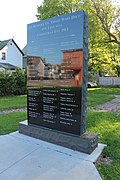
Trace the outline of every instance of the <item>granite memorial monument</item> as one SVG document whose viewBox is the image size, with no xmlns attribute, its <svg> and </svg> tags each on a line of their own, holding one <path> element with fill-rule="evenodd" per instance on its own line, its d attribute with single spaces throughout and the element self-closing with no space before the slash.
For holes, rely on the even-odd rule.
<svg viewBox="0 0 120 180">
<path fill-rule="evenodd" d="M 53 143 L 64 146 L 70 148 L 74 150 L 81 151 L 87 153 L 91 153 L 97 146 L 97 134 L 91 133 L 86 132 L 86 113 L 87 105 L 86 107 L 87 89 L 87 77 L 88 45 L 88 23 L 87 14 L 83 11 L 80 11 L 69 14 L 66 14 L 61 16 L 39 21 L 34 23 L 28 24 L 27 31 L 27 83 L 28 89 L 27 100 L 28 124 L 20 123 L 19 126 L 19 132 L 25 134 Z"/>
</svg>

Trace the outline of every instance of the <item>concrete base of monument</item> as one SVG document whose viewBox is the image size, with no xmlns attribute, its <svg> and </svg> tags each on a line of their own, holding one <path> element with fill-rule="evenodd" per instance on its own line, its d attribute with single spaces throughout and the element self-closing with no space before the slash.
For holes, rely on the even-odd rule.
<svg viewBox="0 0 120 180">
<path fill-rule="evenodd" d="M 73 136 L 68 134 L 60 133 L 60 132 L 49 129 L 36 126 L 30 125 L 28 125 L 27 121 L 24 121 L 19 123 L 19 133 L 33 137 L 45 141 L 62 146 L 68 148 L 72 149 L 73 150 L 85 153 L 90 154 L 93 152 L 98 145 L 98 135 L 96 133 L 92 133 L 88 132 L 85 133 L 79 137 L 77 136 Z"/>
</svg>

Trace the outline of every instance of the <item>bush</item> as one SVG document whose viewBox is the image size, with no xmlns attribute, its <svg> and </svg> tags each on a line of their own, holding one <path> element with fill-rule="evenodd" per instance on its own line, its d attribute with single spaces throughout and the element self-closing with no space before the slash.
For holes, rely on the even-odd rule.
<svg viewBox="0 0 120 180">
<path fill-rule="evenodd" d="M 19 68 L 17 68 L 15 72 L 11 72 L 8 70 L 7 70 L 0 72 L 0 96 L 13 95 L 18 95 L 25 94 L 26 92 L 26 72 L 23 70 Z"/>
</svg>

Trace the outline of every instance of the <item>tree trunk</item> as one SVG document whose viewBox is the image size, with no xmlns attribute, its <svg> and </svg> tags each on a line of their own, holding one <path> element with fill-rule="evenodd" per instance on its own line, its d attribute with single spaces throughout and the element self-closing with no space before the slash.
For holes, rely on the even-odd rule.
<svg viewBox="0 0 120 180">
<path fill-rule="evenodd" d="M 120 77 L 120 65 L 117 65 L 116 70 L 117 68 L 117 76 Z"/>
</svg>

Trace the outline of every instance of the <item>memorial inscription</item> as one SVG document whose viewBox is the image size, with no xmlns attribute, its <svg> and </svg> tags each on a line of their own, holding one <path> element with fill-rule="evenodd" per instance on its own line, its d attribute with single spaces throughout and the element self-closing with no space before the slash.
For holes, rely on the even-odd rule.
<svg viewBox="0 0 120 180">
<path fill-rule="evenodd" d="M 81 108 L 81 100 L 79 96 L 81 93 L 81 88 L 71 87 L 73 88 L 65 88 L 55 89 L 55 87 L 48 87 L 50 88 L 46 88 L 32 89 L 28 90 L 28 119 L 30 124 L 40 125 L 41 126 L 61 131 L 78 135 L 80 134 L 80 128 L 81 120 L 80 122 Z"/>
<path fill-rule="evenodd" d="M 81 135 L 85 132 L 86 104 L 86 96 L 84 99 L 83 97 L 86 93 L 86 85 L 87 63 L 87 22 L 87 16 L 84 11 L 81 11 L 73 13 L 64 15 L 33 23 L 28 25 L 28 33 L 27 52 L 28 56 L 27 63 L 27 85 L 32 87 L 28 89 L 28 123 L 60 131 L 65 133 L 69 133 L 73 135 Z M 83 32 L 86 31 L 86 34 Z"/>
</svg>

